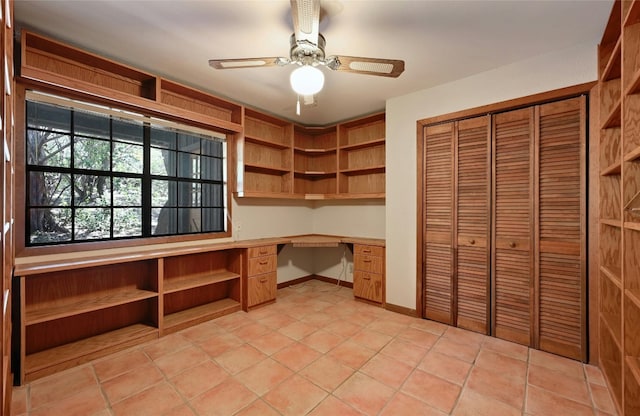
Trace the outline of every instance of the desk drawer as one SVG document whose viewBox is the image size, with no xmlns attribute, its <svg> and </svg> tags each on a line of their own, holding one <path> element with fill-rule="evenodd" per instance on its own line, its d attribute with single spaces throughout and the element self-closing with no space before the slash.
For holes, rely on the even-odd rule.
<svg viewBox="0 0 640 416">
<path fill-rule="evenodd" d="M 379 246 L 375 246 L 355 244 L 354 247 L 354 255 L 369 255 L 381 257 L 384 255 L 384 248 Z"/>
<path fill-rule="evenodd" d="M 273 272 L 265 274 L 251 277 L 248 278 L 248 289 L 247 287 L 248 295 L 248 307 L 250 307 L 269 301 L 276 299 L 277 281 L 277 273 Z"/>
<path fill-rule="evenodd" d="M 365 255 L 354 255 L 354 269 L 361 271 L 382 274 L 383 272 L 383 257 L 379 256 Z"/>
<path fill-rule="evenodd" d="M 382 274 L 359 271 L 354 271 L 353 288 L 353 292 L 354 296 L 376 302 L 381 303 L 383 290 L 382 286 L 383 282 Z"/>
<path fill-rule="evenodd" d="M 267 256 L 249 258 L 248 263 L 248 276 L 253 276 L 266 273 L 273 272 L 277 271 L 277 255 L 269 255 Z"/>
<path fill-rule="evenodd" d="M 276 255 L 277 253 L 277 249 L 276 245 L 267 245 L 269 246 L 251 247 L 247 249 L 248 253 L 248 257 L 251 258 L 270 255 Z"/>
</svg>

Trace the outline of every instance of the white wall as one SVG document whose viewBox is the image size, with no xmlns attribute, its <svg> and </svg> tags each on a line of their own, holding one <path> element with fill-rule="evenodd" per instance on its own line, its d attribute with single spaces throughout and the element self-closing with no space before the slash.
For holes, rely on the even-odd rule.
<svg viewBox="0 0 640 416">
<path fill-rule="evenodd" d="M 539 56 L 453 82 L 388 100 L 386 104 L 386 287 L 386 298 L 388 303 L 416 309 L 417 208 L 416 193 L 417 182 L 416 125 L 417 120 L 462 110 L 592 81 L 597 79 L 596 44 L 581 44 L 572 48 L 545 55 Z"/>
</svg>

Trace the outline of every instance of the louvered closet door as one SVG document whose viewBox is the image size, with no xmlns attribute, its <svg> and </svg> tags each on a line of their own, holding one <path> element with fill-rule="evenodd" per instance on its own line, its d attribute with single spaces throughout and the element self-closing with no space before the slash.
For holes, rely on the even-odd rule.
<svg viewBox="0 0 640 416">
<path fill-rule="evenodd" d="M 490 191 L 491 187 L 490 174 L 490 120 L 489 115 L 457 122 L 457 221 L 456 279 L 457 289 L 457 326 L 482 333 L 489 333 L 489 280 L 490 210 Z"/>
<path fill-rule="evenodd" d="M 539 115 L 539 262 L 538 304 L 539 312 L 539 349 L 581 360 L 585 359 L 585 267 L 585 182 L 585 151 L 586 101 L 585 96 L 539 106 Z"/>
<path fill-rule="evenodd" d="M 528 108 L 494 115 L 493 126 L 493 170 L 493 198 L 494 208 L 492 293 L 494 298 L 493 313 L 493 334 L 497 337 L 526 345 L 532 345 L 533 244 L 532 240 L 533 220 L 533 173 L 534 139 L 533 108 Z"/>
<path fill-rule="evenodd" d="M 424 289 L 425 317 L 434 320 L 453 325 L 453 247 L 452 243 L 453 227 L 453 146 L 454 122 L 441 125 L 429 126 L 424 129 L 424 158 L 425 162 L 424 183 Z"/>
</svg>

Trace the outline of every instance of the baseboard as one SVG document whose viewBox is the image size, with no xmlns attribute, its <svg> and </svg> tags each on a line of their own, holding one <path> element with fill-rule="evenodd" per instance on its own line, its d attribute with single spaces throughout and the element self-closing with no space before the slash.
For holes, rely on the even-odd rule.
<svg viewBox="0 0 640 416">
<path fill-rule="evenodd" d="M 420 317 L 416 309 L 413 309 L 401 306 L 388 303 L 386 303 L 384 307 L 387 310 L 405 315 L 413 317 Z"/>
<path fill-rule="evenodd" d="M 289 281 L 278 283 L 277 289 L 282 289 L 291 286 L 299 284 L 312 280 L 317 280 L 325 282 L 334 284 L 338 284 L 342 287 L 353 288 L 352 282 L 343 281 L 343 280 L 338 281 L 337 279 L 318 275 L 313 274 L 313 275 L 304 276 L 299 278 L 294 279 Z"/>
</svg>

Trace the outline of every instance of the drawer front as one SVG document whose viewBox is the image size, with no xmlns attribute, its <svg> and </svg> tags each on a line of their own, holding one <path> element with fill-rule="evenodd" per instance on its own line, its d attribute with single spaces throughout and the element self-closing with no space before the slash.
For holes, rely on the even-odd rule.
<svg viewBox="0 0 640 416">
<path fill-rule="evenodd" d="M 249 258 L 248 265 L 248 276 L 253 276 L 266 273 L 275 272 L 277 271 L 277 255 L 271 255 L 267 256 Z"/>
<path fill-rule="evenodd" d="M 383 280 L 382 278 L 382 274 L 359 271 L 354 271 L 353 292 L 354 296 L 376 302 L 381 303 L 383 290 L 382 285 Z"/>
<path fill-rule="evenodd" d="M 374 256 L 383 257 L 384 253 L 384 248 L 379 246 L 375 246 L 355 244 L 354 247 L 354 255 L 370 255 Z"/>
<path fill-rule="evenodd" d="M 382 274 L 383 272 L 383 257 L 379 256 L 365 255 L 359 255 L 355 254 L 354 257 L 354 269 L 367 272 Z"/>
<path fill-rule="evenodd" d="M 269 246 L 254 247 L 248 248 L 248 257 L 251 258 L 270 255 L 276 255 L 277 253 L 277 249 L 276 245 L 267 245 Z"/>
<path fill-rule="evenodd" d="M 265 302 L 273 300 L 276 298 L 277 281 L 277 273 L 269 273 L 248 278 L 248 307 L 250 307 Z"/>
</svg>

